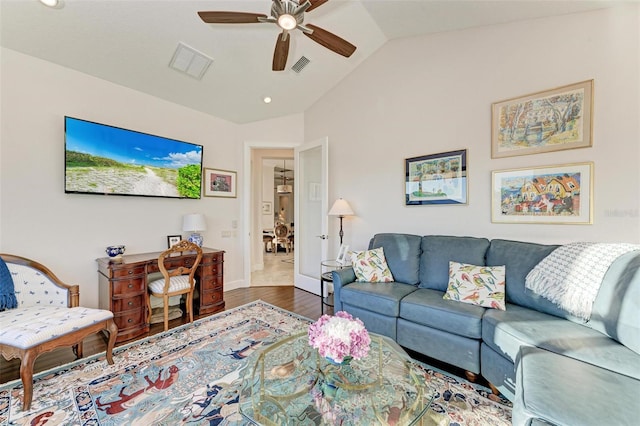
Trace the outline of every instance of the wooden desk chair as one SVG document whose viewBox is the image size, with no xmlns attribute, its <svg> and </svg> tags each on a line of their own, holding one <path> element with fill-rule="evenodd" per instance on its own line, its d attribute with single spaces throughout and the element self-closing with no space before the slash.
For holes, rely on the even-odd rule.
<svg viewBox="0 0 640 426">
<path fill-rule="evenodd" d="M 83 358 L 82 340 L 89 335 L 104 330 L 110 333 L 106 353 L 107 363 L 113 364 L 112 352 L 116 341 L 118 329 L 113 319 L 113 313 L 107 310 L 79 307 L 79 285 L 66 285 L 46 267 L 30 259 L 8 254 L 0 254 L 7 266 L 13 282 L 15 295 L 18 302 L 18 307 L 0 312 L 0 352 L 5 359 L 10 360 L 14 358 L 20 359 L 20 376 L 24 387 L 23 410 L 30 410 L 33 394 L 33 369 L 36 358 L 41 354 L 62 347 L 72 347 L 77 358 Z"/>
<path fill-rule="evenodd" d="M 186 240 L 182 240 L 167 250 L 161 253 L 158 259 L 158 265 L 163 277 L 148 284 L 149 294 L 155 297 L 163 298 L 164 304 L 164 331 L 168 330 L 169 301 L 169 297 L 186 294 L 186 310 L 189 316 L 189 321 L 193 323 L 193 297 L 195 286 L 194 276 L 203 255 L 202 249 L 197 245 Z M 182 255 L 184 252 L 196 252 L 196 258 L 190 267 L 180 266 L 176 267 L 171 265 L 171 255 L 176 253 Z M 152 311 L 149 297 L 147 297 L 148 314 L 149 316 L 148 320 L 150 323 Z"/>
</svg>

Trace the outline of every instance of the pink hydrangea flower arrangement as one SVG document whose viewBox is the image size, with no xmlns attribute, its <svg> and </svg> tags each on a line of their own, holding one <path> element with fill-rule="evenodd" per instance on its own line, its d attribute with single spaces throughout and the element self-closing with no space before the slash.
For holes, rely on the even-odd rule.
<svg viewBox="0 0 640 426">
<path fill-rule="evenodd" d="M 354 319 L 350 314 L 344 311 L 338 311 L 335 316 L 323 315 L 314 323 L 310 325 L 308 329 L 309 343 L 312 347 L 318 349 L 319 353 L 322 357 L 328 358 L 339 364 L 351 358 L 356 359 L 360 359 L 366 356 L 369 350 L 371 341 L 368 333 L 362 321 L 357 318 Z"/>
</svg>

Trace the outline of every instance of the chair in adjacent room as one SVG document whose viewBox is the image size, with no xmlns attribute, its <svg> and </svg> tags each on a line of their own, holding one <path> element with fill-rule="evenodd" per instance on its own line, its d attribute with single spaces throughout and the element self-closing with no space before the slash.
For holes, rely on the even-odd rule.
<svg viewBox="0 0 640 426">
<path fill-rule="evenodd" d="M 290 249 L 289 232 L 288 227 L 282 223 L 276 225 L 274 232 L 275 236 L 274 243 L 274 253 L 277 254 L 278 250 L 278 246 L 283 246 L 288 254 Z"/>
<path fill-rule="evenodd" d="M 169 312 L 169 297 L 186 294 L 186 311 L 189 317 L 189 321 L 193 323 L 193 298 L 195 287 L 195 280 L 194 276 L 203 254 L 202 250 L 198 245 L 185 240 L 184 239 L 167 250 L 161 253 L 158 259 L 158 266 L 163 277 L 148 283 L 149 295 L 163 299 L 164 319 L 164 331 L 168 330 Z M 171 255 L 181 255 L 186 252 L 194 252 L 196 256 L 193 262 L 189 267 L 181 266 L 173 267 L 171 263 Z M 147 301 L 149 320 L 151 322 L 151 315 L 152 311 L 149 297 L 147 297 Z"/>
</svg>

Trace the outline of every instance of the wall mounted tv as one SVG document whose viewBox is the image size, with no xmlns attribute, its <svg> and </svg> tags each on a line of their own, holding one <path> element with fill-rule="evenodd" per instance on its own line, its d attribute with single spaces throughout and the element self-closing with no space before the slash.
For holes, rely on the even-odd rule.
<svg viewBox="0 0 640 426">
<path fill-rule="evenodd" d="M 65 116 L 65 193 L 100 194 L 199 199 L 201 195 L 203 146 L 199 145 Z"/>
</svg>

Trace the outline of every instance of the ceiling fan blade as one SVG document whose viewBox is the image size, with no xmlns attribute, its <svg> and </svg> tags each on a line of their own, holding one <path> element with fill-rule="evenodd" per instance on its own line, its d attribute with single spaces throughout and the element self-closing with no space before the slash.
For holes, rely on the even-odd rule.
<svg viewBox="0 0 640 426">
<path fill-rule="evenodd" d="M 329 0 L 310 0 L 308 1 L 312 4 L 311 5 L 307 10 L 307 12 L 311 11 L 327 2 Z"/>
<path fill-rule="evenodd" d="M 283 71 L 285 68 L 288 56 L 290 41 L 290 34 L 286 31 L 284 31 L 280 34 L 279 34 L 276 42 L 273 59 L 272 68 L 273 71 Z"/>
<path fill-rule="evenodd" d="M 240 12 L 216 11 L 199 11 L 198 14 L 202 20 L 206 23 L 231 24 L 244 23 L 258 23 L 260 18 L 267 18 L 267 15 L 254 13 Z"/>
<path fill-rule="evenodd" d="M 311 24 L 306 24 L 307 27 L 314 31 L 310 34 L 305 32 L 305 35 L 323 46 L 347 58 L 351 56 L 356 49 L 356 46 L 328 31 Z"/>
</svg>

